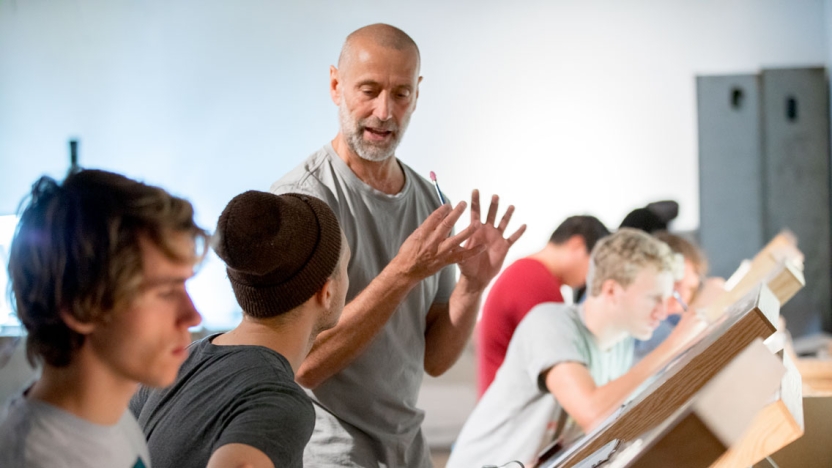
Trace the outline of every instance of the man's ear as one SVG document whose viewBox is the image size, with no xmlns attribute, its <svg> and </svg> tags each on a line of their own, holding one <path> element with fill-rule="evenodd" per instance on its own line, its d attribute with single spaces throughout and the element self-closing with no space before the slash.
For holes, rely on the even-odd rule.
<svg viewBox="0 0 832 468">
<path fill-rule="evenodd" d="M 332 101 L 338 106 L 341 102 L 341 95 L 339 71 L 334 65 L 330 65 L 330 92 Z"/>
<path fill-rule="evenodd" d="M 413 109 L 415 112 L 418 102 L 420 85 L 424 77 L 420 76 L 419 75 L 417 82 L 416 88 L 415 90 L 414 105 Z"/>
<path fill-rule="evenodd" d="M 601 290 L 601 295 L 613 301 L 617 301 L 618 299 L 619 293 L 622 289 L 620 285 L 616 281 L 611 279 L 607 279 L 602 283 Z"/>
<path fill-rule="evenodd" d="M 322 288 L 315 294 L 316 303 L 327 310 L 331 309 L 333 298 L 333 290 L 334 280 L 330 277 L 326 282 Z"/>
<path fill-rule="evenodd" d="M 96 324 L 92 322 L 83 322 L 76 318 L 65 309 L 61 309 L 59 313 L 61 318 L 67 326 L 70 329 L 82 335 L 89 335 L 95 330 Z"/>
<path fill-rule="evenodd" d="M 583 254 L 587 253 L 588 251 L 585 240 L 579 235 L 573 235 L 568 239 L 566 243 L 570 251 L 578 253 Z"/>
</svg>

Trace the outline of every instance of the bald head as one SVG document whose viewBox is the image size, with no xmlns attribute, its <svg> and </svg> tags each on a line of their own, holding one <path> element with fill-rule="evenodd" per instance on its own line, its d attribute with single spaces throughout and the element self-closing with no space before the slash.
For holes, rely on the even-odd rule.
<svg viewBox="0 0 832 468">
<path fill-rule="evenodd" d="M 338 62 L 338 67 L 342 68 L 353 59 L 356 53 L 362 45 L 371 44 L 385 48 L 403 51 L 410 49 L 414 52 L 417 62 L 417 71 L 420 60 L 420 55 L 418 47 L 411 37 L 400 29 L 390 25 L 381 23 L 377 23 L 360 28 L 349 35 L 346 39 L 341 51 Z"/>
</svg>

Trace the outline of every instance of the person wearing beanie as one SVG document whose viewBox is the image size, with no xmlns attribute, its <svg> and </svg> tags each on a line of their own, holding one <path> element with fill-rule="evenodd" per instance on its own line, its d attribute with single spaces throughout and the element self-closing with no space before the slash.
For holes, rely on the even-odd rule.
<svg viewBox="0 0 832 468">
<path fill-rule="evenodd" d="M 311 401 L 293 378 L 319 333 L 336 325 L 343 309 L 349 282 L 347 273 L 350 251 L 335 215 L 325 203 L 311 196 L 293 193 L 281 195 L 249 190 L 233 198 L 220 215 L 212 242 L 215 252 L 226 264 L 229 281 L 243 313 L 242 323 L 227 333 L 209 336 L 190 345 L 190 354 L 173 385 L 162 391 L 142 387 L 129 404 L 147 438 L 154 468 L 221 467 L 301 467 L 303 451 L 312 434 L 316 418 Z"/>
</svg>

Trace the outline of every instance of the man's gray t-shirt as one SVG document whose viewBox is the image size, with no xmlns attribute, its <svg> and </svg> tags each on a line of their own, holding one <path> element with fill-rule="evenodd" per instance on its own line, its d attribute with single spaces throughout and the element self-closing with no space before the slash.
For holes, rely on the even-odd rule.
<svg viewBox="0 0 832 468">
<path fill-rule="evenodd" d="M 151 463 L 144 437 L 132 414 L 126 410 L 118 422 L 111 426 L 99 425 L 83 419 L 45 402 L 28 398 L 21 394 L 12 399 L 0 418 L 0 467 L 17 468 L 149 468 Z"/>
<path fill-rule="evenodd" d="M 406 466 L 411 467 L 430 466 L 429 452 L 420 428 L 425 415 L 415 407 L 424 372 L 426 315 L 433 303 L 448 303 L 455 283 L 453 266 L 422 281 L 410 292 L 366 350 L 347 367 L 309 392 L 316 404 L 316 427 L 304 456 L 307 466 Z M 372 188 L 359 179 L 336 153 L 329 143 L 271 186 L 271 191 L 278 194 L 292 192 L 305 193 L 324 200 L 335 212 L 353 253 L 348 268 L 350 283 L 346 301 L 351 301 L 387 266 L 405 240 L 440 204 L 432 184 L 399 161 L 405 175 L 405 185 L 398 195 L 388 195 Z"/>
<path fill-rule="evenodd" d="M 632 364 L 634 338 L 629 337 L 604 352 L 598 347 L 594 338 L 583 322 L 583 306 L 546 303 L 534 307 L 519 325 L 509 344 L 505 360 L 497 373 L 494 381 L 483 396 L 466 422 L 456 442 L 447 466 L 451 468 L 470 468 L 491 464 L 499 466 L 516 459 L 532 467 L 540 450 L 562 435 L 567 444 L 581 436 L 581 428 L 568 416 L 561 432 L 557 434 L 558 422 L 564 410 L 546 387 L 543 373 L 559 363 L 574 362 L 586 365 L 597 386 L 603 385 L 627 372 Z"/>
<path fill-rule="evenodd" d="M 261 451 L 278 467 L 301 467 L 303 450 L 313 430 L 314 414 L 311 402 L 301 387 L 294 382 L 294 372 L 285 357 L 268 348 L 260 346 L 220 346 L 212 344 L 215 334 L 193 343 L 173 385 L 164 389 L 141 388 L 130 402 L 130 406 L 146 436 L 153 463 L 158 468 L 201 468 L 206 466 L 213 452 L 225 445 L 235 443 L 248 445 Z"/>
</svg>

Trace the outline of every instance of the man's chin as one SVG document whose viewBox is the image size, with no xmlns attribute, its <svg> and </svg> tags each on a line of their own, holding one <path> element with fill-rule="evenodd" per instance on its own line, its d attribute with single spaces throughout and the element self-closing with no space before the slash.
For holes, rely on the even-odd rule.
<svg viewBox="0 0 832 468">
<path fill-rule="evenodd" d="M 360 150 L 355 152 L 362 159 L 372 162 L 382 162 L 387 160 L 394 156 L 394 151 L 386 152 L 371 152 L 363 150 Z"/>
<path fill-rule="evenodd" d="M 653 335 L 654 331 L 652 329 L 648 331 L 642 331 L 637 333 L 633 333 L 633 336 L 638 340 L 643 341 L 647 341 L 651 339 Z"/>
</svg>

